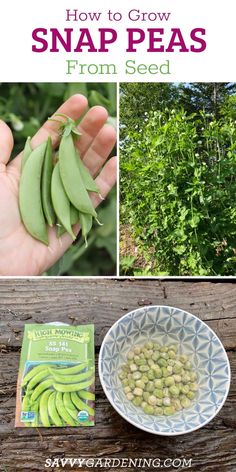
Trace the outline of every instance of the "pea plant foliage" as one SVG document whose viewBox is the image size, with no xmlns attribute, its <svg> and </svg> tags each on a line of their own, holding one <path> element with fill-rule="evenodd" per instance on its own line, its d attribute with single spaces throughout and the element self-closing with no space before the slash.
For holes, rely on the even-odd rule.
<svg viewBox="0 0 236 472">
<path fill-rule="evenodd" d="M 153 275 L 197 275 L 201 276 L 234 275 L 236 263 L 236 136 L 235 117 L 229 112 L 219 117 L 213 113 L 209 113 L 203 109 L 197 112 L 189 113 L 183 108 L 166 108 L 162 110 L 151 110 L 146 113 L 141 125 L 132 127 L 126 126 L 121 151 L 121 222 L 129 224 L 136 240 L 140 242 L 147 259 L 152 258 Z"/>
</svg>

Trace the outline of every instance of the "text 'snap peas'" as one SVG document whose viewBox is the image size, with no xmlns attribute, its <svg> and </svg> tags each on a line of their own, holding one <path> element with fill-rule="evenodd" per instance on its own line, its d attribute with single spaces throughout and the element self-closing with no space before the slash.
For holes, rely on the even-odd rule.
<svg viewBox="0 0 236 472">
<path fill-rule="evenodd" d="M 95 373 L 94 350 L 94 325 L 76 326 L 43 324 L 41 325 L 26 325 L 25 327 L 18 379 L 17 390 L 16 421 L 16 427 L 34 427 L 93 426 L 95 413 L 94 406 L 95 396 L 94 391 Z"/>
</svg>

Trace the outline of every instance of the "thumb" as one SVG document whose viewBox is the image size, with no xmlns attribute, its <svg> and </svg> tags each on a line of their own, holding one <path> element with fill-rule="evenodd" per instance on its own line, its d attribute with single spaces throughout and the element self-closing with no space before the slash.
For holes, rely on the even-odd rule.
<svg viewBox="0 0 236 472">
<path fill-rule="evenodd" d="M 10 158 L 14 143 L 12 132 L 8 125 L 4 122 L 5 121 L 0 120 L 0 164 L 2 164 L 6 165 L 8 162 Z"/>
</svg>

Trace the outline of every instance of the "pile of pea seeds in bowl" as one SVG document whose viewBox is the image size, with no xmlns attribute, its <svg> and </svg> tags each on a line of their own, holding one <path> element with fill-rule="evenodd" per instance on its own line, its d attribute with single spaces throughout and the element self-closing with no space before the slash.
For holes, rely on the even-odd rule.
<svg viewBox="0 0 236 472">
<path fill-rule="evenodd" d="M 119 376 L 127 399 L 137 407 L 140 407 L 144 413 L 152 415 L 163 415 L 170 416 L 183 409 L 191 406 L 191 402 L 195 397 L 198 390 L 197 376 L 187 355 L 178 355 L 178 347 L 173 344 L 162 346 L 160 344 L 149 341 L 144 344 L 135 346 L 128 352 L 127 361 L 122 367 Z"/>
</svg>

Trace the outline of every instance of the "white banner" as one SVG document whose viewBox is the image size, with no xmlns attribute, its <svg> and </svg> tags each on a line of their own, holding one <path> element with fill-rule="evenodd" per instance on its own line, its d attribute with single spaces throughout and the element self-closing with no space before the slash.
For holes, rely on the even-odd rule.
<svg viewBox="0 0 236 472">
<path fill-rule="evenodd" d="M 186 81 L 236 81 L 235 54 L 235 0 L 226 0 L 222 3 L 210 0 L 199 0 L 195 3 L 188 0 L 169 0 L 141 2 L 137 0 L 131 0 L 127 2 L 111 2 L 107 0 L 79 2 L 69 0 L 51 1 L 43 0 L 36 2 L 9 0 L 1 3 L 0 28 L 1 50 L 1 82 L 58 81 L 76 82 L 117 81 Z"/>
</svg>

